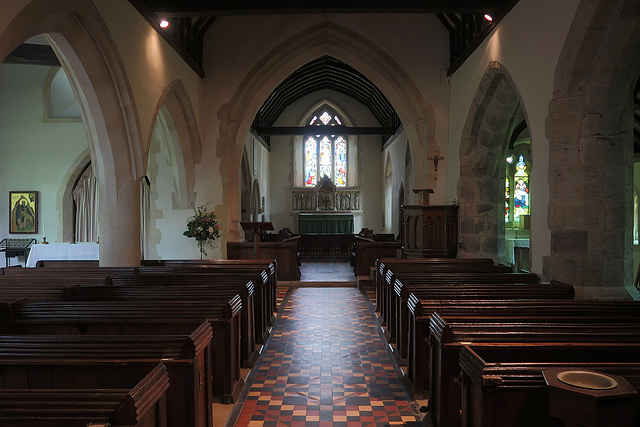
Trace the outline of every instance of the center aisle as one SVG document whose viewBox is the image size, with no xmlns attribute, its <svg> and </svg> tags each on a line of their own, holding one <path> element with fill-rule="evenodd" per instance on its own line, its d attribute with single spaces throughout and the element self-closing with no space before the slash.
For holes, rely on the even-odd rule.
<svg viewBox="0 0 640 427">
<path fill-rule="evenodd" d="M 367 299 L 357 288 L 330 287 L 294 288 L 284 299 L 285 307 L 272 332 L 272 336 L 256 369 L 250 375 L 245 393 L 240 398 L 238 406 L 242 405 L 235 422 L 234 426 L 363 426 L 422 425 L 416 408 L 406 395 L 371 314 Z"/>
</svg>

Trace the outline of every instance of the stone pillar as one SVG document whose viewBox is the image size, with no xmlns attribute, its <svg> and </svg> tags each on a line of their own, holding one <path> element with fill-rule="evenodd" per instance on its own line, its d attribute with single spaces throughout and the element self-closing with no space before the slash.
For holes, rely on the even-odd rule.
<svg viewBox="0 0 640 427">
<path fill-rule="evenodd" d="M 101 184 L 100 189 L 99 224 L 100 242 L 99 252 L 100 266 L 118 267 L 139 266 L 141 257 L 140 185 L 138 181 L 130 180 L 123 183 L 116 191 L 116 183 L 109 183 L 110 194 L 105 192 L 106 184 Z M 118 193 L 113 194 L 114 190 Z"/>
</svg>

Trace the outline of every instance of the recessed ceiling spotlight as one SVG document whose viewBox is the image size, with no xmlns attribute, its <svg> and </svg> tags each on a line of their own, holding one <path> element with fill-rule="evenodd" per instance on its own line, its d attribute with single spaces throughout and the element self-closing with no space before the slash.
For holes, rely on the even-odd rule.
<svg viewBox="0 0 640 427">
<path fill-rule="evenodd" d="M 485 20 L 486 20 L 490 22 L 493 20 L 493 17 L 489 14 L 488 13 L 484 15 Z"/>
<path fill-rule="evenodd" d="M 165 20 L 161 20 L 159 23 L 159 24 L 161 28 L 165 28 L 169 27 L 170 24 L 169 21 Z"/>
</svg>

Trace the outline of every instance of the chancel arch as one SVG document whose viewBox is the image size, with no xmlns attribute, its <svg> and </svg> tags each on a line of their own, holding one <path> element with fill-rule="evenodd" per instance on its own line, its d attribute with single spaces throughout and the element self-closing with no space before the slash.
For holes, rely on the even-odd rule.
<svg viewBox="0 0 640 427">
<path fill-rule="evenodd" d="M 505 180 L 507 169 L 505 160 L 511 149 L 510 144 L 514 131 L 522 123 L 526 123 L 526 114 L 520 100 L 520 96 L 509 74 L 500 63 L 495 62 L 490 64 L 481 81 L 472 103 L 462 136 L 460 152 L 460 176 L 458 182 L 458 196 L 464 213 L 461 217 L 460 232 L 461 246 L 459 250 L 460 257 L 487 257 L 505 263 L 509 261 L 506 251 L 505 208 Z"/>
<path fill-rule="evenodd" d="M 596 2 L 581 2 L 560 55 L 554 79 L 554 95 L 549 108 L 549 116 L 546 123 L 546 134 L 549 140 L 549 226 L 551 233 L 550 255 L 543 258 L 543 277 L 564 281 L 580 287 L 584 298 L 628 298 L 639 295 L 633 285 L 634 276 L 633 265 L 633 129 L 634 90 L 640 68 L 640 8 L 635 0 L 617 1 L 604 0 Z"/>
<path fill-rule="evenodd" d="M 265 55 L 247 75 L 229 101 L 217 114 L 220 121 L 219 153 L 223 156 L 221 166 L 227 211 L 224 228 L 227 232 L 227 238 L 232 241 L 239 239 L 238 225 L 232 221 L 239 216 L 240 177 L 238 172 L 244 140 L 256 113 L 264 101 L 283 79 L 303 65 L 324 55 L 329 55 L 352 66 L 373 82 L 385 95 L 398 113 L 409 139 L 414 142 L 419 159 L 424 149 L 419 142 L 435 137 L 435 116 L 432 106 L 426 102 L 411 79 L 394 60 L 371 42 L 350 30 L 329 22 L 323 22 L 289 38 Z M 426 178 L 420 174 L 415 180 L 421 182 Z"/>
<path fill-rule="evenodd" d="M 105 24 L 93 3 L 77 0 L 56 3 L 45 0 L 34 0 L 22 9 L 7 27 L 0 39 L 0 58 L 5 58 L 20 42 L 34 35 L 45 33 L 49 35 L 53 48 L 73 86 L 78 88 L 83 121 L 86 125 L 96 175 L 98 179 L 100 199 L 100 228 L 108 231 L 101 234 L 100 265 L 138 265 L 140 258 L 140 246 L 135 244 L 123 246 L 118 243 L 123 241 L 134 242 L 139 241 L 140 230 L 139 207 L 139 178 L 143 169 L 134 103 L 116 50 Z M 133 215 L 121 215 L 128 211 Z"/>
</svg>

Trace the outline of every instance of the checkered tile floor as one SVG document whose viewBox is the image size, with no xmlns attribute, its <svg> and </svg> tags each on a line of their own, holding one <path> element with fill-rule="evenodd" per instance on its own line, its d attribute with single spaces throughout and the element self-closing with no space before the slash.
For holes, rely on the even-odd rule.
<svg viewBox="0 0 640 427">
<path fill-rule="evenodd" d="M 272 337 L 264 351 L 258 366 L 249 376 L 247 385 L 238 405 L 237 415 L 230 417 L 229 425 L 242 426 L 363 426 L 422 425 L 417 410 L 406 394 L 372 317 L 367 299 L 357 288 L 320 287 L 316 288 L 293 288 L 284 298 L 284 309 L 272 332 Z"/>
</svg>

